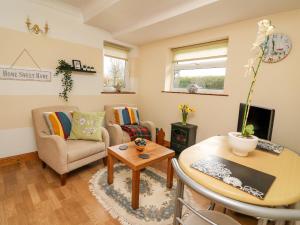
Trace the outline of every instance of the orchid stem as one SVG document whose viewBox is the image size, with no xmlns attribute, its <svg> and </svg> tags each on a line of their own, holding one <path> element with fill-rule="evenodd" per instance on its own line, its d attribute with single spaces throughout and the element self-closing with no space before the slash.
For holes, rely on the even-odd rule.
<svg viewBox="0 0 300 225">
<path fill-rule="evenodd" d="M 248 117 L 252 100 L 252 96 L 256 82 L 256 78 L 258 73 L 259 68 L 260 68 L 265 51 L 266 47 L 261 47 L 261 52 L 262 50 L 260 57 L 259 56 L 259 61 L 255 70 L 253 66 L 252 65 L 252 70 L 254 75 L 253 78 L 252 83 L 251 81 L 250 89 L 247 96 L 246 105 L 244 111 L 243 119 L 242 130 L 242 135 L 245 136 L 246 136 L 246 130 Z"/>
</svg>

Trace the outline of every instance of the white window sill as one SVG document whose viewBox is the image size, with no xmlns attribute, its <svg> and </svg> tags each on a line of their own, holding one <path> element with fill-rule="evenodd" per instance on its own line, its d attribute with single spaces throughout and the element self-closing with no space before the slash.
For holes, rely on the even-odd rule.
<svg viewBox="0 0 300 225">
<path fill-rule="evenodd" d="M 100 93 L 103 94 L 136 94 L 136 92 L 128 91 L 123 91 L 119 92 L 113 91 L 104 91 Z"/>
<path fill-rule="evenodd" d="M 228 96 L 230 95 L 226 94 L 222 91 L 202 91 L 195 93 L 190 93 L 186 91 L 180 90 L 171 90 L 169 91 L 162 91 L 162 93 L 168 93 L 183 94 L 198 95 L 204 95 L 219 96 Z"/>
</svg>

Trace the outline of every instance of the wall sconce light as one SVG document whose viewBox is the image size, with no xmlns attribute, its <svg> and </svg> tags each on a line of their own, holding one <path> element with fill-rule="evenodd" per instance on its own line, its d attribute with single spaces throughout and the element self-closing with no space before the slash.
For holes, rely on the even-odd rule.
<svg viewBox="0 0 300 225">
<path fill-rule="evenodd" d="M 28 17 L 25 23 L 26 23 L 27 27 L 29 32 L 33 32 L 35 34 L 42 34 L 46 35 L 48 33 L 49 29 L 48 23 L 46 21 L 44 28 L 44 30 L 43 30 L 38 26 L 40 25 L 34 24 L 32 27 L 29 17 Z"/>
</svg>

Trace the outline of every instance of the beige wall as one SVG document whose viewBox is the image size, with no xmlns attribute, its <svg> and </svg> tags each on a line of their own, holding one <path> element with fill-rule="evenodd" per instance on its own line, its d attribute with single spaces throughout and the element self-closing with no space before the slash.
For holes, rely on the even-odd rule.
<svg viewBox="0 0 300 225">
<path fill-rule="evenodd" d="M 102 87 L 102 59 L 101 40 L 98 48 L 90 47 L 65 41 L 12 30 L 4 28 L 0 28 L 0 47 L 1 51 L 0 58 L 0 65 L 9 66 L 25 47 L 37 62 L 42 69 L 49 69 L 55 71 L 58 59 L 65 59 L 69 61 L 72 59 L 79 59 L 84 63 L 95 67 L 97 74 L 89 75 L 77 73 L 73 73 L 74 85 L 69 104 L 77 105 L 81 110 L 88 111 L 99 111 L 103 110 L 103 105 L 122 102 L 137 103 L 137 95 L 122 95 L 100 94 Z M 1 107 L 0 114 L 0 158 L 32 151 L 36 149 L 32 128 L 31 117 L 31 110 L 37 107 L 61 104 L 66 104 L 57 96 L 61 88 L 60 77 L 53 77 L 51 82 L 18 81 L 0 80 L 0 103 Z M 19 59 L 15 66 L 25 68 L 34 68 L 35 66 L 28 56 L 25 55 Z"/>
<path fill-rule="evenodd" d="M 167 138 L 170 138 L 170 124 L 180 120 L 180 114 L 177 108 L 178 104 L 182 103 L 186 103 L 195 108 L 197 112 L 189 117 L 189 122 L 198 125 L 197 141 L 199 141 L 213 135 L 222 134 L 236 130 L 239 103 L 244 101 L 250 84 L 250 77 L 244 77 L 244 65 L 246 64 L 250 54 L 250 49 L 256 35 L 257 26 L 256 23 L 262 18 L 258 18 L 211 29 L 205 30 L 160 41 L 145 45 L 140 47 L 140 56 L 137 65 L 137 73 L 139 77 L 139 103 L 143 116 L 152 120 L 160 127 L 163 127 L 167 134 Z M 273 141 L 280 143 L 290 148 L 300 152 L 300 144 L 298 137 L 300 122 L 299 112 L 300 108 L 300 78 L 298 69 L 300 56 L 300 33 L 299 29 L 300 14 L 300 10 L 263 17 L 271 20 L 279 31 L 287 34 L 291 39 L 293 44 L 293 48 L 289 56 L 281 62 L 273 64 L 263 64 L 258 79 L 253 104 L 266 107 L 275 108 L 276 112 L 273 134 Z M 166 93 L 161 92 L 164 88 L 164 83 L 170 63 L 170 48 L 221 39 L 219 38 L 229 37 L 229 47 L 227 71 L 225 86 L 225 93 L 229 94 L 229 97 L 196 95 L 190 95 Z"/>
<path fill-rule="evenodd" d="M 139 57 L 131 63 L 133 83 L 139 83 L 137 95 L 101 95 L 102 59 L 101 40 L 99 40 L 99 47 L 88 47 L 87 45 L 77 44 L 48 37 L 35 36 L 26 32 L 14 31 L 10 29 L 0 28 L 0 65 L 10 65 L 22 49 L 26 48 L 42 68 L 54 70 L 58 59 L 63 58 L 68 60 L 78 59 L 87 64 L 95 66 L 98 73 L 93 75 L 74 74 L 74 87 L 69 104 L 77 105 L 81 110 L 92 111 L 102 110 L 104 104 L 126 102 L 139 104 L 143 119 L 153 120 L 158 127 L 163 127 L 167 134 L 167 139 L 170 139 L 170 123 L 181 120 L 177 107 L 181 103 L 186 103 L 196 108 L 197 112 L 190 117 L 190 122 L 198 125 L 198 141 L 213 135 L 226 133 L 236 129 L 239 102 L 244 101 L 249 84 L 250 78 L 244 78 L 244 67 L 250 54 L 249 50 L 256 34 L 256 22 L 260 19 L 255 19 L 176 37 L 141 46 Z M 295 150 L 300 152 L 300 142 L 296 140 L 297 129 L 300 125 L 300 120 L 298 114 L 300 108 L 299 93 L 300 78 L 296 67 L 300 57 L 300 33 L 297 27 L 300 20 L 300 10 L 295 11 L 268 16 L 280 31 L 289 35 L 293 43 L 293 48 L 289 56 L 281 62 L 272 65 L 264 64 L 260 73 L 253 104 L 276 108 L 276 111 L 273 140 Z M 164 89 L 166 72 L 170 65 L 170 48 L 174 47 L 220 39 L 229 36 L 229 56 L 225 86 L 225 92 L 230 95 L 226 97 L 176 94 L 160 93 Z M 30 112 L 32 108 L 56 104 L 65 104 L 57 95 L 61 89 L 60 78 L 53 77 L 52 83 L 39 82 L 9 81 L 0 80 L 0 158 L 35 150 L 35 143 L 32 129 Z M 35 67 L 26 55 L 19 60 L 16 66 L 30 68 Z"/>
</svg>

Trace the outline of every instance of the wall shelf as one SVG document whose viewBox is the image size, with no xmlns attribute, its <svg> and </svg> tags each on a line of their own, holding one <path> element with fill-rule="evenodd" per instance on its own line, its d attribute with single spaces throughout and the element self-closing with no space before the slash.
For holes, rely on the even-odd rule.
<svg viewBox="0 0 300 225">
<path fill-rule="evenodd" d="M 73 68 L 72 69 L 73 72 L 88 73 L 96 73 L 96 71 L 88 71 L 80 69 L 81 70 Z"/>
</svg>

